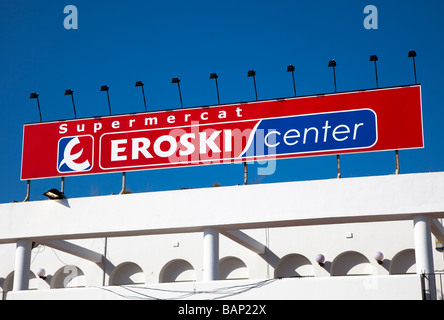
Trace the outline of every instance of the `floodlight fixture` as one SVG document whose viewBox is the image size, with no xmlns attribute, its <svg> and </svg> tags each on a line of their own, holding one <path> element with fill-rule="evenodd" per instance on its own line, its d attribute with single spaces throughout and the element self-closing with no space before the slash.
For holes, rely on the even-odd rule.
<svg viewBox="0 0 444 320">
<path fill-rule="evenodd" d="M 71 95 L 73 106 L 74 112 L 74 116 L 76 119 L 76 111 L 73 95 L 73 91 L 71 89 L 67 89 L 66 91 L 65 89 L 65 95 L 64 93 L 65 97 L 67 95 Z"/>
<path fill-rule="evenodd" d="M 255 92 L 256 101 L 258 100 L 257 93 L 256 83 L 255 78 L 256 72 L 252 69 L 248 71 L 247 76 L 248 77 L 253 77 L 254 88 Z"/>
<path fill-rule="evenodd" d="M 110 104 L 109 91 L 109 87 L 106 85 L 102 85 L 100 90 L 101 92 L 106 91 L 107 95 L 108 105 L 109 109 L 109 113 L 111 116 L 111 108 Z"/>
<path fill-rule="evenodd" d="M 218 87 L 218 83 L 217 78 L 218 80 L 218 75 L 215 73 L 211 73 L 209 77 L 209 79 L 215 79 L 216 86 L 217 98 L 218 104 L 220 104 L 219 92 Z"/>
<path fill-rule="evenodd" d="M 58 190 L 53 188 L 49 190 L 42 194 L 46 196 L 51 200 L 57 200 L 64 199 L 65 197 L 64 193 L 59 191 Z"/>
<path fill-rule="evenodd" d="M 336 67 L 336 63 L 334 59 L 332 60 L 330 60 L 328 64 L 328 67 Z"/>
<path fill-rule="evenodd" d="M 147 111 L 146 101 L 145 97 L 144 88 L 144 83 L 142 81 L 138 81 L 135 83 L 135 87 L 141 87 L 142 89 L 143 98 L 144 102 L 145 111 Z"/>
<path fill-rule="evenodd" d="M 373 61 L 375 66 L 375 70 L 376 84 L 376 88 L 379 88 L 378 77 L 377 69 L 377 65 L 378 57 L 375 55 L 371 55 L 369 61 L 371 62 Z"/>
<path fill-rule="evenodd" d="M 292 74 L 293 85 L 294 91 L 294 95 L 296 98 L 296 91 L 295 80 L 294 75 L 295 67 L 291 64 L 287 66 L 287 72 L 291 72 Z"/>
<path fill-rule="evenodd" d="M 172 78 L 171 84 L 172 83 L 177 83 L 178 87 L 178 89 L 180 100 L 181 108 L 183 107 L 183 103 L 181 94 L 180 85 L 180 79 L 176 77 Z"/>
<path fill-rule="evenodd" d="M 408 56 L 408 57 L 413 59 L 414 76 L 415 80 L 415 84 L 417 84 L 417 78 L 416 71 L 415 58 L 417 55 L 415 51 L 409 51 Z"/>
<path fill-rule="evenodd" d="M 30 99 L 37 99 L 37 103 L 39 112 L 40 122 L 42 122 L 41 109 L 40 110 L 39 97 L 38 99 L 39 95 L 36 93 L 31 93 L 30 95 Z"/>
</svg>

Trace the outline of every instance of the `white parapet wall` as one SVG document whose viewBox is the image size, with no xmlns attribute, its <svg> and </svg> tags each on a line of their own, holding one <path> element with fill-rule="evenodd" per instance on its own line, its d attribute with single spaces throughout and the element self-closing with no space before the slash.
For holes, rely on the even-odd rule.
<svg viewBox="0 0 444 320">
<path fill-rule="evenodd" d="M 186 190 L 55 200 L 50 200 L 0 205 L 0 243 L 10 243 L 22 239 L 64 240 L 73 239 L 175 233 L 201 231 L 209 227 L 225 229 L 242 229 L 363 222 L 410 220 L 416 215 L 424 214 L 432 218 L 444 218 L 444 173 L 425 173 L 399 175 L 268 184 Z"/>
<path fill-rule="evenodd" d="M 423 295 L 415 254 L 421 249 L 421 269 L 425 264 L 431 273 L 444 270 L 442 246 L 444 235 L 440 219 L 444 217 L 444 172 L 397 175 L 239 186 L 39 201 L 0 205 L 0 287 L 4 299 L 114 299 L 127 298 L 128 284 L 138 297 L 151 290 L 216 291 L 236 285 L 255 288 L 233 295 L 232 299 L 420 299 Z M 33 241 L 36 247 L 31 250 L 29 290 L 11 292 L 17 255 L 16 242 Z M 427 224 L 427 228 L 415 228 L 415 216 Z M 194 299 L 221 298 L 210 295 L 190 295 Z M 325 255 L 325 263 L 321 265 L 316 261 L 316 254 Z M 383 261 L 375 261 L 374 252 L 383 252 Z M 40 279 L 36 273 L 45 267 L 47 277 Z M 173 294 L 152 297 L 174 299 Z M 212 267 L 210 277 L 204 271 Z M 205 237 L 210 229 L 213 237 Z"/>
<path fill-rule="evenodd" d="M 400 275 L 398 276 L 382 276 L 372 277 L 364 276 L 321 278 L 291 278 L 281 279 L 221 281 L 201 282 L 189 282 L 149 285 L 137 285 L 79 288 L 60 289 L 54 290 L 35 290 L 8 292 L 7 300 L 89 300 L 132 300 L 136 299 L 145 300 L 204 300 L 213 299 L 222 300 L 226 299 L 233 300 L 335 300 L 339 299 L 352 300 L 421 300 L 421 286 L 420 277 L 416 275 Z"/>
</svg>

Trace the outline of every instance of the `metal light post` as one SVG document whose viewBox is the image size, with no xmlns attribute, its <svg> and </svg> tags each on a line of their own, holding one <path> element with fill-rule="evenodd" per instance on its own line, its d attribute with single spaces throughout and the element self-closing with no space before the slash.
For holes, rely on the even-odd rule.
<svg viewBox="0 0 444 320">
<path fill-rule="evenodd" d="M 182 96 L 181 97 L 180 83 L 180 79 L 176 77 L 174 79 L 173 77 L 171 83 L 177 83 L 178 87 L 179 94 L 180 100 L 181 108 L 183 107 Z"/>
<path fill-rule="evenodd" d="M 333 69 L 333 73 L 334 83 L 335 93 L 337 92 L 336 79 L 335 71 L 336 63 L 334 59 L 332 60 L 330 60 L 328 64 L 328 67 L 332 67 Z M 338 155 L 336 155 L 337 161 L 337 178 L 341 178 L 340 163 L 340 156 Z"/>
<path fill-rule="evenodd" d="M 218 87 L 218 83 L 217 78 L 218 80 L 218 75 L 215 73 L 211 73 L 209 78 L 211 79 L 215 79 L 216 87 L 217 94 L 217 98 L 218 104 L 220 104 L 219 93 Z"/>
<path fill-rule="evenodd" d="M 105 85 L 102 85 L 100 90 L 101 92 L 106 91 L 107 95 L 109 109 L 109 113 L 111 116 L 111 109 L 109 95 L 109 87 Z"/>
<path fill-rule="evenodd" d="M 40 122 L 42 122 L 41 109 L 40 110 L 39 97 L 38 99 L 39 95 L 36 93 L 31 93 L 30 95 L 30 99 L 37 99 L 38 111 L 39 109 Z"/>
<path fill-rule="evenodd" d="M 413 66 L 414 72 L 415 84 L 417 84 L 417 78 L 416 71 L 415 58 L 417 55 L 415 51 L 409 51 L 408 56 L 408 57 L 413 59 Z"/>
<path fill-rule="evenodd" d="M 292 74 L 293 85 L 294 91 L 294 95 L 296 98 L 296 91 L 295 80 L 294 75 L 295 67 L 291 64 L 287 66 L 287 72 L 291 72 Z"/>
<path fill-rule="evenodd" d="M 258 100 L 257 91 L 255 78 L 256 72 L 253 70 L 249 70 L 247 74 L 248 77 L 253 77 L 253 81 L 254 85 L 255 95 L 256 101 Z"/>
<path fill-rule="evenodd" d="M 334 83 L 335 93 L 337 92 L 336 79 L 335 70 L 336 64 L 335 60 L 330 60 L 328 64 L 328 67 L 332 67 L 333 69 L 333 73 Z"/>
<path fill-rule="evenodd" d="M 147 107 L 146 102 L 144 90 L 144 83 L 142 81 L 138 81 L 135 83 L 135 87 L 141 87 L 142 89 L 143 98 L 144 102 L 145 112 L 147 111 Z"/>
<path fill-rule="evenodd" d="M 371 55 L 369 61 L 374 61 L 375 69 L 376 84 L 376 88 L 379 88 L 378 77 L 377 69 L 377 65 L 378 57 L 375 55 Z"/>
<path fill-rule="evenodd" d="M 71 89 L 67 89 L 66 91 L 65 89 L 65 95 L 64 93 L 65 97 L 67 95 L 71 95 L 73 106 L 74 112 L 74 116 L 76 119 L 76 111 L 73 95 L 73 91 Z"/>
</svg>

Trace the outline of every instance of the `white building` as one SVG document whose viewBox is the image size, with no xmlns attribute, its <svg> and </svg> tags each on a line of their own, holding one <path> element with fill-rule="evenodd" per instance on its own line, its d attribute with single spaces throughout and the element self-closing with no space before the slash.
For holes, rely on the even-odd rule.
<svg viewBox="0 0 444 320">
<path fill-rule="evenodd" d="M 444 216 L 444 172 L 251 185 L 185 190 L 0 204 L 0 288 L 4 299 L 247 299 L 442 299 L 441 276 L 444 266 L 440 242 L 444 244 L 444 229 L 440 221 Z"/>
</svg>

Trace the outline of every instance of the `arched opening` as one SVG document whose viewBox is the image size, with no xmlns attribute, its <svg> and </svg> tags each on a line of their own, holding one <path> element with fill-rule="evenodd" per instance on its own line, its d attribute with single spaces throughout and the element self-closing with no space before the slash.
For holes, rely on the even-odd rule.
<svg viewBox="0 0 444 320">
<path fill-rule="evenodd" d="M 184 260 L 180 259 L 176 259 L 169 262 L 163 267 L 160 273 L 159 280 L 160 283 L 171 282 L 177 282 L 196 281 L 196 273 L 192 265 L 188 262 Z"/>
<path fill-rule="evenodd" d="M 390 264 L 389 271 L 390 274 L 412 274 L 416 273 L 416 268 L 415 249 L 407 249 L 402 251 L 401 251 L 394 256 Z"/>
<path fill-rule="evenodd" d="M 6 295 L 6 293 L 13 290 L 14 276 L 14 271 L 13 271 L 4 279 L 3 286 L 3 299 L 5 299 Z M 38 284 L 36 275 L 31 271 L 30 270 L 29 277 L 29 290 L 37 290 L 38 288 Z"/>
<path fill-rule="evenodd" d="M 140 266 L 134 263 L 130 262 L 124 262 L 117 266 L 112 272 L 110 276 L 109 283 L 111 285 L 120 285 L 137 284 L 141 284 L 145 283 L 145 276 L 143 271 Z"/>
<path fill-rule="evenodd" d="M 81 269 L 75 266 L 71 265 L 66 266 L 61 268 L 52 276 L 50 287 L 53 288 L 65 288 L 86 287 L 86 282 L 85 275 Z"/>
<path fill-rule="evenodd" d="M 331 276 L 357 275 L 372 275 L 373 271 L 372 267 L 368 259 L 362 254 L 358 252 L 352 251 L 348 251 L 341 254 L 334 259 L 332 263 L 331 270 Z"/>
<path fill-rule="evenodd" d="M 248 269 L 243 261 L 235 257 L 226 257 L 221 259 L 219 263 L 219 279 L 222 280 L 245 279 L 249 279 L 249 274 Z"/>
<path fill-rule="evenodd" d="M 277 278 L 295 277 L 299 277 L 314 276 L 314 270 L 313 266 L 309 260 L 309 259 L 302 255 L 298 254 L 290 254 L 283 257 L 278 263 L 275 269 L 274 277 Z"/>
</svg>

